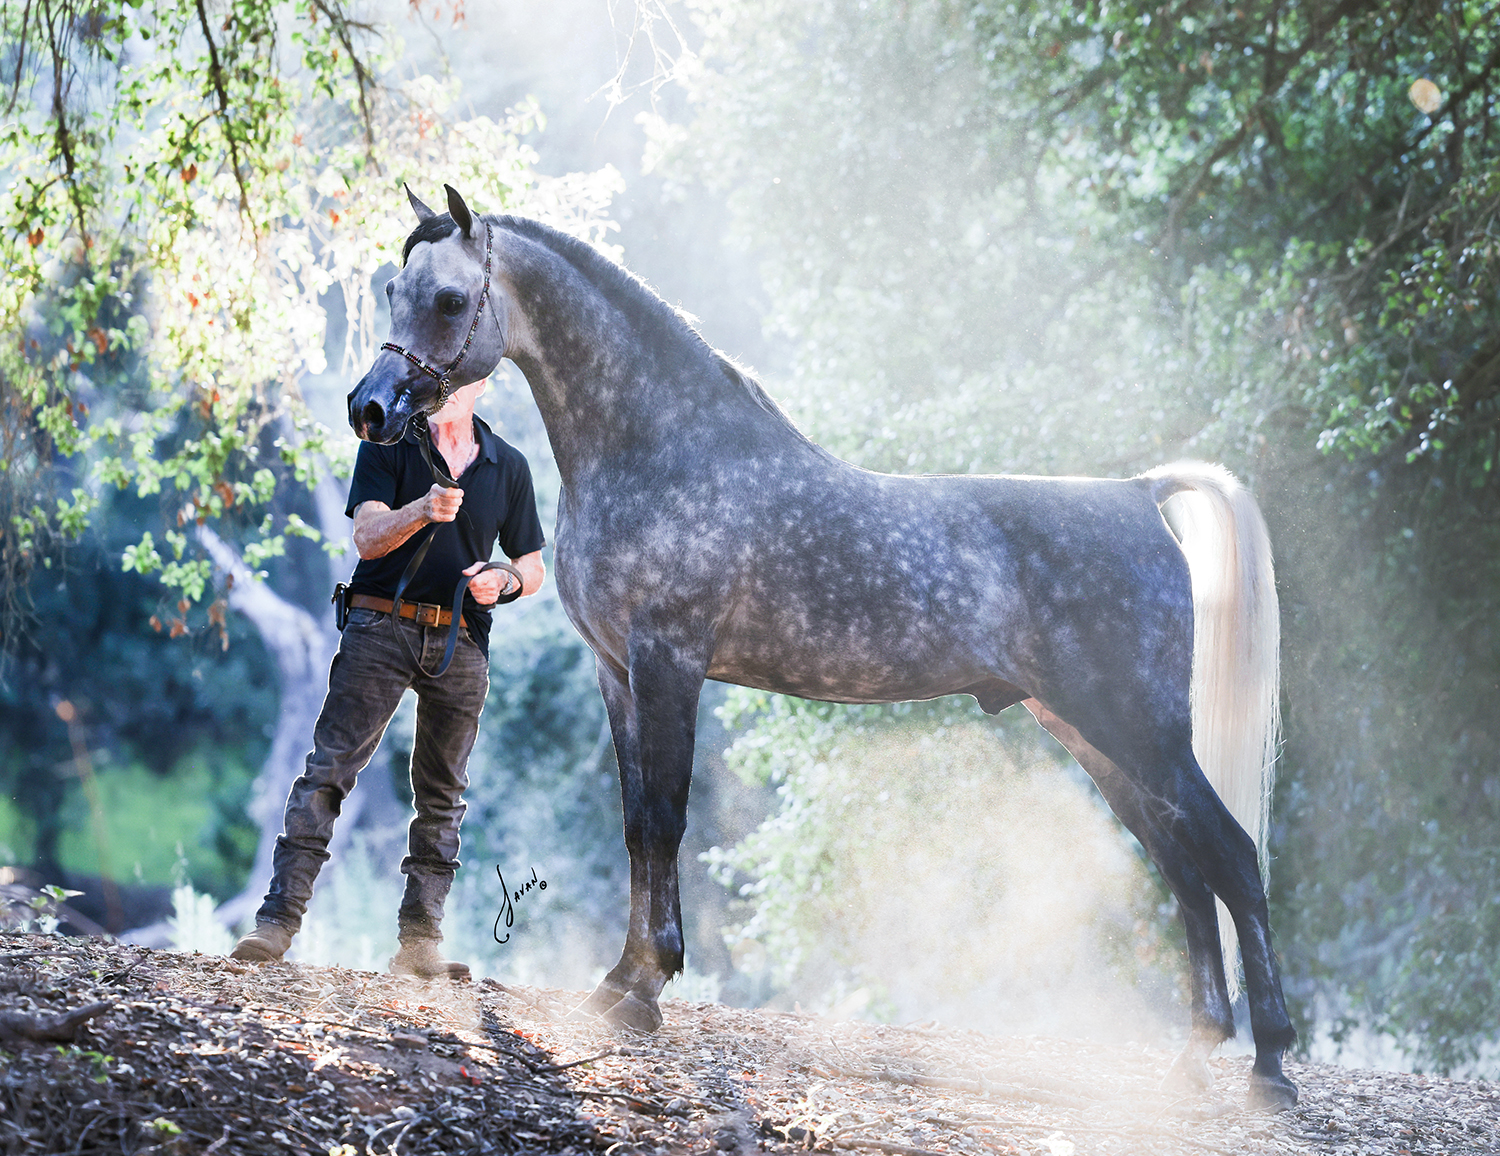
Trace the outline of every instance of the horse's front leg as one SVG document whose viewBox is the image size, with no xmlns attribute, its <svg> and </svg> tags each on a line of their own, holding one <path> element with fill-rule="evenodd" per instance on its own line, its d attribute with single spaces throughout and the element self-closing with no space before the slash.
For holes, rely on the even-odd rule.
<svg viewBox="0 0 1500 1156">
<path fill-rule="evenodd" d="M 579 1009 L 639 1030 L 654 1031 L 662 1022 L 657 1000 L 664 983 L 683 968 L 684 946 L 680 909 L 677 855 L 684 832 L 693 756 L 697 707 L 708 659 L 655 637 L 631 640 L 628 673 L 600 658 L 599 679 L 609 715 L 619 763 L 626 843 L 631 865 L 631 912 L 626 942 L 620 959 Z"/>
</svg>

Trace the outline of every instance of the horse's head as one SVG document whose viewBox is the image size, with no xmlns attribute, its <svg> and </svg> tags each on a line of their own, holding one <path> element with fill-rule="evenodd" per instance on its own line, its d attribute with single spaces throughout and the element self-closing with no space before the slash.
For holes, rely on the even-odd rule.
<svg viewBox="0 0 1500 1156">
<path fill-rule="evenodd" d="M 385 286 L 391 313 L 390 341 L 383 345 L 369 370 L 348 396 L 349 423 L 359 438 L 385 444 L 399 440 L 412 416 L 436 412 L 451 390 L 487 377 L 504 355 L 504 316 L 493 284 L 491 228 L 472 214 L 456 190 L 445 185 L 450 213 L 440 216 L 407 191 L 420 224 L 407 239 L 401 271 Z"/>
</svg>

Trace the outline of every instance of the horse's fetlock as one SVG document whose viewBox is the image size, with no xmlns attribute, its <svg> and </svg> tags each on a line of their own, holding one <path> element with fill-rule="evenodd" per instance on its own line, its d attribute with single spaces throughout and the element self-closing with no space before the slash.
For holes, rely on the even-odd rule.
<svg viewBox="0 0 1500 1156">
<path fill-rule="evenodd" d="M 1267 1055 L 1279 1056 L 1295 1043 L 1297 1033 L 1293 1025 L 1288 1022 L 1282 1025 L 1260 1029 L 1253 1032 L 1258 1056 Z"/>
<path fill-rule="evenodd" d="M 673 976 L 683 969 L 685 956 L 683 939 L 679 929 L 670 927 L 656 932 L 652 938 L 658 965 L 665 974 Z"/>
</svg>

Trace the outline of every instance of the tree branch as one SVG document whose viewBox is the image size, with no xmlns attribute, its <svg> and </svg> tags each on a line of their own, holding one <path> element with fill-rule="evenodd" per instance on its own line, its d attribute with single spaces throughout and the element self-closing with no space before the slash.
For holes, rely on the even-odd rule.
<svg viewBox="0 0 1500 1156">
<path fill-rule="evenodd" d="M 199 526 L 197 532 L 200 543 L 218 568 L 230 577 L 229 604 L 252 622 L 276 658 L 284 683 L 294 684 L 311 676 L 320 676 L 326 666 L 327 639 L 319 622 L 307 611 L 284 599 L 252 574 L 236 550 L 205 524 Z"/>
<path fill-rule="evenodd" d="M 26 0 L 23 12 L 22 21 L 16 43 L 16 66 L 10 99 L 5 110 L 7 114 L 13 112 L 19 99 L 19 91 L 28 42 L 27 31 L 29 24 L 32 0 Z"/>
<path fill-rule="evenodd" d="M 375 83 L 363 61 L 355 49 L 350 29 L 373 34 L 374 27 L 368 23 L 352 21 L 338 8 L 324 0 L 311 0 L 313 7 L 327 18 L 349 56 L 358 88 L 358 96 L 366 148 L 367 159 L 373 160 L 373 124 L 368 102 L 368 89 Z"/>
<path fill-rule="evenodd" d="M 113 1007 L 113 1001 L 101 1001 L 67 1012 L 48 1015 L 35 1015 L 14 1011 L 0 1012 L 0 1043 L 11 1044 L 23 1040 L 38 1042 L 73 1042 L 78 1027 Z"/>
<path fill-rule="evenodd" d="M 1272 31 L 1272 44 L 1267 60 L 1267 70 L 1262 92 L 1242 119 L 1238 131 L 1217 146 L 1206 162 L 1201 165 L 1185 189 L 1173 197 L 1169 205 L 1166 222 L 1153 241 L 1153 246 L 1167 245 L 1170 251 L 1177 233 L 1177 223 L 1184 208 L 1209 178 L 1214 165 L 1240 146 L 1263 113 L 1276 98 L 1298 64 L 1325 40 L 1331 31 L 1361 8 L 1372 6 L 1372 0 L 1342 0 L 1323 26 L 1313 25 L 1305 39 L 1291 52 L 1279 57 L 1275 47 L 1276 25 Z"/>
<path fill-rule="evenodd" d="M 64 84 L 64 76 L 67 59 L 58 38 L 50 0 L 47 0 L 46 23 L 53 65 L 52 104 L 56 127 L 55 136 L 65 167 L 63 179 L 78 222 L 80 239 L 84 242 L 86 255 L 88 242 L 87 220 L 75 177 L 76 167 L 72 149 L 72 136 L 68 128 L 65 101 L 67 92 L 71 87 L 71 78 Z M 72 14 L 68 5 L 64 4 L 62 16 L 69 26 L 72 22 Z"/>
<path fill-rule="evenodd" d="M 329 666 L 338 641 L 330 625 L 321 623 L 305 610 L 278 595 L 251 573 L 237 552 L 205 524 L 197 528 L 199 542 L 218 567 L 231 579 L 229 604 L 251 621 L 276 659 L 280 675 L 280 705 L 271 747 L 256 779 L 249 813 L 261 830 L 256 857 L 244 890 L 221 905 L 215 915 L 231 928 L 249 920 L 271 875 L 275 839 L 281 828 L 282 807 L 297 774 L 320 707 Z M 155 924 L 134 934 L 136 942 L 164 937 L 165 927 Z"/>
<path fill-rule="evenodd" d="M 203 0 L 195 0 L 195 6 L 199 17 L 201 29 L 207 44 L 210 60 L 210 77 L 219 102 L 218 118 L 221 122 L 230 154 L 232 167 L 240 194 L 240 209 L 242 216 L 249 216 L 249 197 L 240 163 L 238 147 L 232 127 L 228 98 L 216 45 L 212 35 Z"/>
</svg>

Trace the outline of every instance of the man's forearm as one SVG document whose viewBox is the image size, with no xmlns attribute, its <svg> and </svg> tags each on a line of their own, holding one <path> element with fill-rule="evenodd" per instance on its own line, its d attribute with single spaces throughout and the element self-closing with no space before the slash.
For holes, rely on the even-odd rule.
<svg viewBox="0 0 1500 1156">
<path fill-rule="evenodd" d="M 425 496 L 395 510 L 375 499 L 361 503 L 355 512 L 353 536 L 357 552 L 362 559 L 374 559 L 386 555 L 410 538 L 417 530 L 430 523 L 454 520 L 463 502 L 463 490 L 434 484 Z"/>
<path fill-rule="evenodd" d="M 426 498 L 393 510 L 378 502 L 365 502 L 357 509 L 353 530 L 353 539 L 360 559 L 379 558 L 393 551 L 431 521 L 426 512 Z"/>
</svg>

